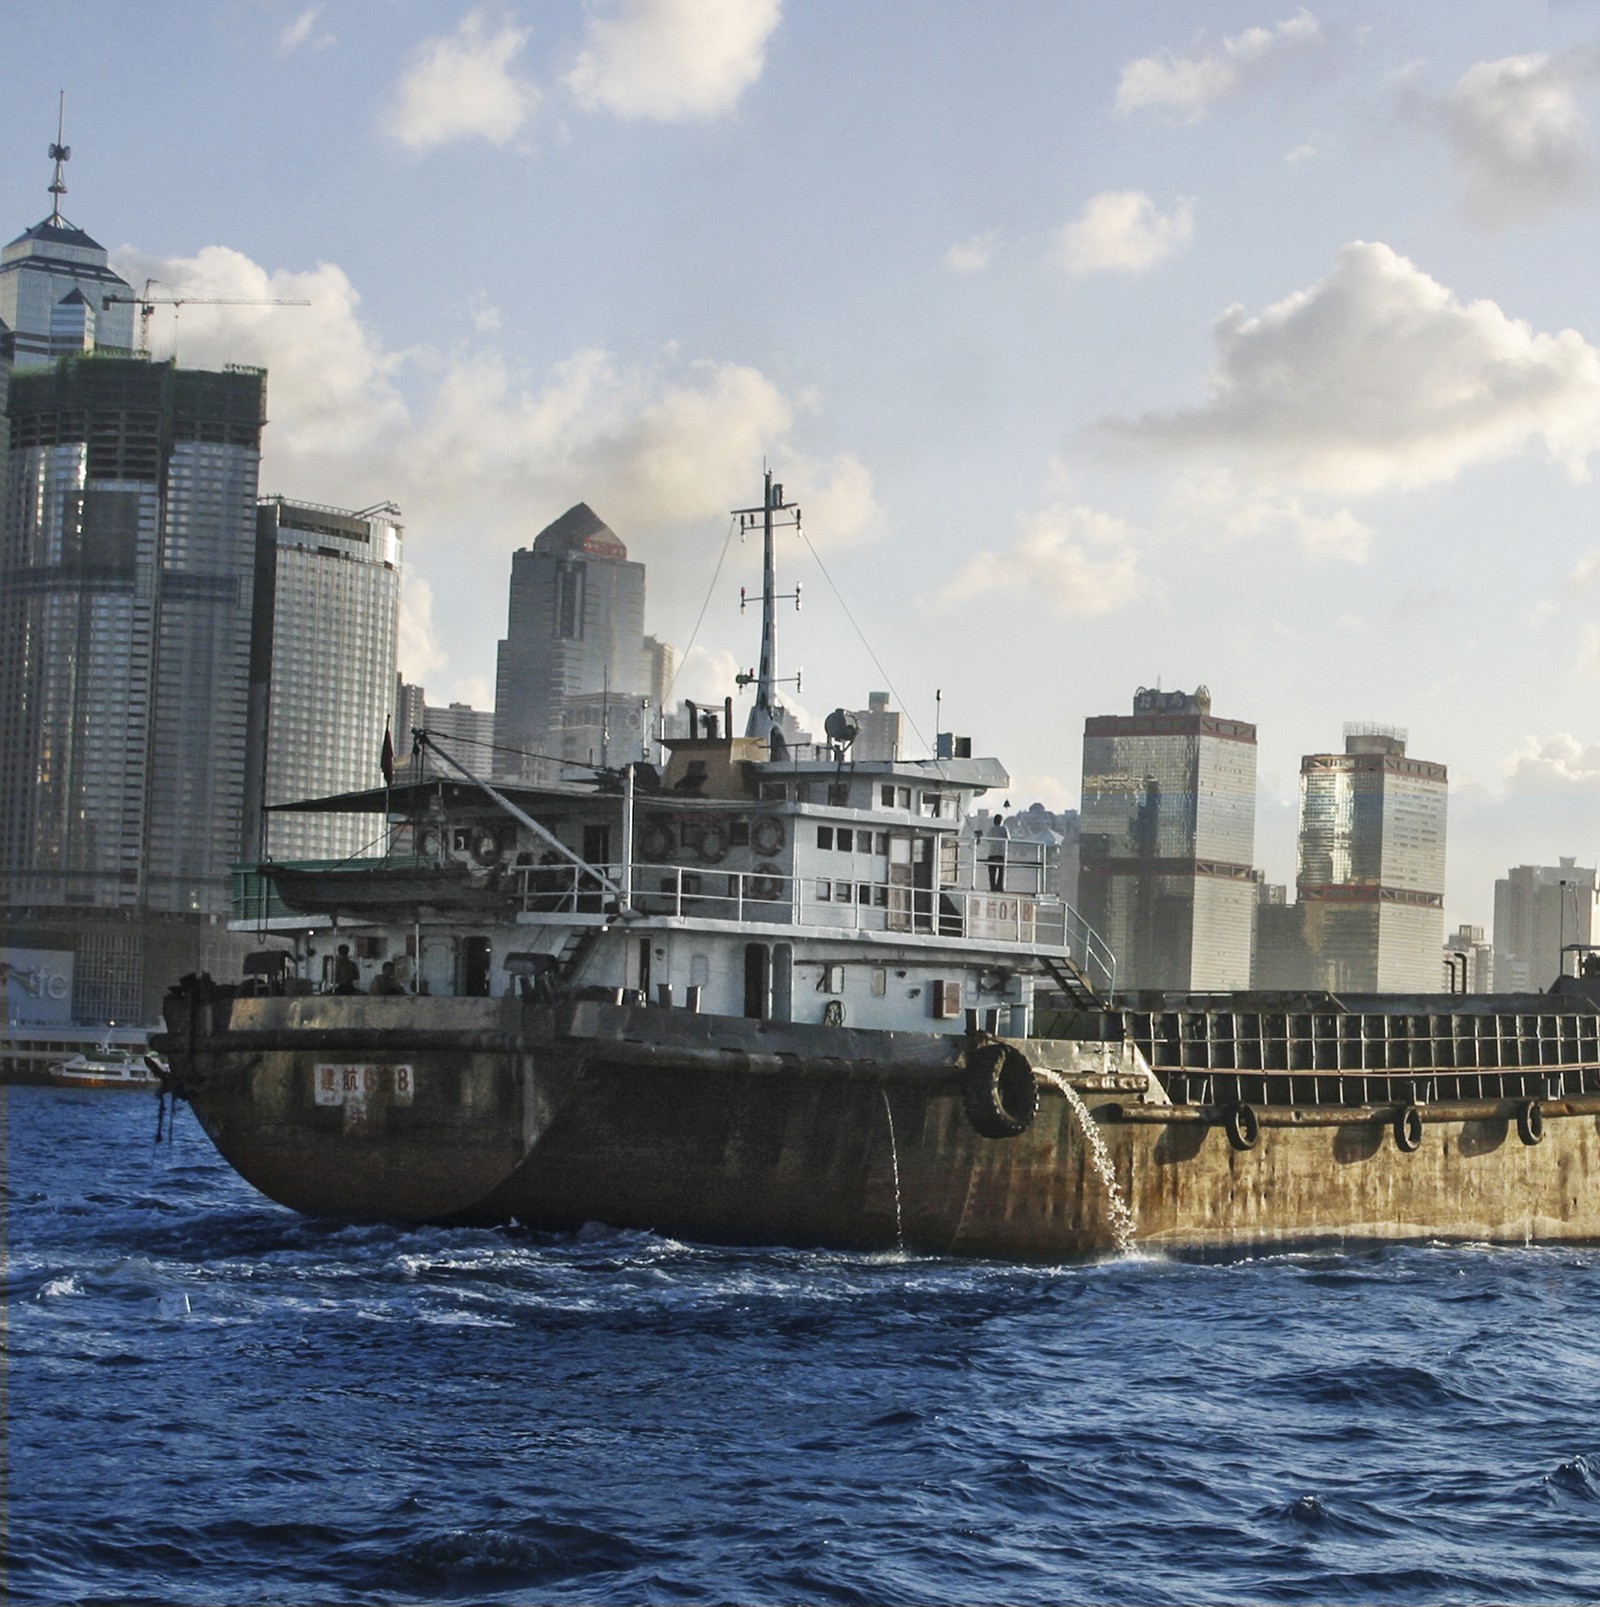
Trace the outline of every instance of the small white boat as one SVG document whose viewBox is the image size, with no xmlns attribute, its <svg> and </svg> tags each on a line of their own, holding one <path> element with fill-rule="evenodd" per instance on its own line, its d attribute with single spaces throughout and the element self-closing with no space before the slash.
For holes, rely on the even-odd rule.
<svg viewBox="0 0 1600 1607">
<path fill-rule="evenodd" d="M 161 1080 L 147 1062 L 151 1057 L 140 1057 L 128 1048 L 119 1045 L 103 1044 L 83 1051 L 69 1059 L 51 1066 L 48 1073 L 50 1081 L 60 1086 L 100 1088 L 157 1089 Z"/>
</svg>

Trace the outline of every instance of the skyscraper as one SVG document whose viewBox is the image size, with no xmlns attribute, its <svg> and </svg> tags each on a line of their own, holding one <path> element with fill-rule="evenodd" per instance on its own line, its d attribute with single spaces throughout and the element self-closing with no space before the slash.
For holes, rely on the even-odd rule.
<svg viewBox="0 0 1600 1607">
<path fill-rule="evenodd" d="M 99 349 L 127 353 L 133 348 L 133 288 L 109 267 L 107 250 L 62 216 L 63 167 L 71 152 L 60 143 L 50 147 L 55 176 L 48 189 L 54 198 L 51 214 L 0 250 L 0 318 L 14 333 L 18 370 L 48 364 L 59 356 Z"/>
<path fill-rule="evenodd" d="M 1337 991 L 1437 991 L 1440 985 L 1448 773 L 1443 765 L 1406 757 L 1406 732 L 1382 726 L 1347 725 L 1344 754 L 1310 754 L 1302 760 L 1297 895 L 1303 910 L 1304 934 L 1317 975 L 1310 981 Z"/>
<path fill-rule="evenodd" d="M 644 644 L 645 566 L 628 560 L 625 546 L 585 503 L 579 503 L 543 530 L 530 548 L 514 552 L 509 596 L 507 636 L 498 646 L 494 739 L 499 749 L 583 759 L 602 744 L 603 704 L 614 697 L 617 707 L 638 711 L 651 691 L 652 664 Z M 529 778 L 554 775 L 559 767 L 531 759 L 520 762 L 504 750 L 496 756 L 503 771 Z M 638 734 L 630 731 L 628 752 L 608 756 L 611 762 L 640 757 Z"/>
<path fill-rule="evenodd" d="M 1139 688 L 1131 715 L 1092 717 L 1085 723 L 1079 883 L 1079 910 L 1116 954 L 1118 987 L 1184 990 L 1249 987 L 1256 890 L 1253 868 L 1256 778 L 1256 727 L 1212 716 L 1210 692 L 1202 686 L 1192 694 Z"/>
<path fill-rule="evenodd" d="M 1497 991 L 1539 991 L 1546 990 L 1563 969 L 1562 951 L 1568 944 L 1591 945 L 1600 937 L 1600 885 L 1595 868 L 1577 866 L 1575 857 L 1565 856 L 1554 866 L 1517 866 L 1494 884 L 1493 985 Z"/>
<path fill-rule="evenodd" d="M 266 379 L 260 370 L 190 371 L 125 358 L 83 357 L 11 376 L 8 482 L 0 548 L 0 890 L 18 913 L 69 915 L 81 932 L 114 911 L 119 922 L 95 930 L 109 947 L 102 963 L 78 965 L 78 979 L 109 977 L 106 991 L 80 1002 L 79 1017 L 147 1017 L 169 975 L 146 978 L 140 920 L 149 915 L 219 922 L 229 910 L 229 873 L 241 849 L 257 476 Z"/>
<path fill-rule="evenodd" d="M 260 806 L 338 793 L 378 784 L 383 735 L 394 705 L 402 539 L 399 512 L 391 503 L 355 512 L 276 497 L 264 498 L 258 507 L 253 656 L 250 811 L 246 827 L 259 831 L 259 853 L 278 859 L 341 858 L 357 854 L 378 834 L 380 822 L 365 815 L 258 813 Z"/>
</svg>

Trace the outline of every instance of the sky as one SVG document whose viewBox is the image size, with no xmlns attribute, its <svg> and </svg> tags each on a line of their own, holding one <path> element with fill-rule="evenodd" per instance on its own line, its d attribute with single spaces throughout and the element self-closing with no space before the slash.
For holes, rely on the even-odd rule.
<svg viewBox="0 0 1600 1607">
<path fill-rule="evenodd" d="M 910 719 L 914 754 L 950 729 L 1007 763 L 1012 807 L 1077 805 L 1084 718 L 1129 711 L 1137 687 L 1210 688 L 1215 713 L 1259 729 L 1258 866 L 1292 884 L 1300 755 L 1341 749 L 1346 721 L 1395 725 L 1451 778 L 1447 923 L 1492 924 L 1493 880 L 1513 864 L 1600 860 L 1600 281 L 1600 0 L 1407 0 L 1406 5 L 1165 0 L 546 0 L 459 6 L 446 0 L 164 0 L 159 6 L 68 0 L 0 9 L 0 237 L 46 217 L 59 92 L 66 92 L 67 218 L 106 245 L 123 276 L 158 293 L 306 300 L 310 306 L 164 306 L 151 321 L 152 353 L 194 367 L 251 362 L 270 370 L 261 490 L 356 509 L 392 499 L 407 526 L 401 669 L 435 701 L 490 705 L 512 551 L 583 499 L 648 567 L 647 629 L 687 652 L 676 695 L 719 700 L 756 656 L 758 622 L 737 593 L 760 585 L 760 551 L 731 534 L 729 510 L 757 503 L 765 464 L 803 509 L 803 534 L 780 542 L 780 588 L 802 583 L 803 610 L 779 615 L 779 652 L 811 720 L 885 689 Z"/>
</svg>

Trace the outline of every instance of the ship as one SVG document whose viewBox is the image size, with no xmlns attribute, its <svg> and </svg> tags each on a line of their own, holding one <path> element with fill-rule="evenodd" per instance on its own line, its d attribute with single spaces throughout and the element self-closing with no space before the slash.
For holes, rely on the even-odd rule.
<svg viewBox="0 0 1600 1607">
<path fill-rule="evenodd" d="M 155 1091 L 160 1085 L 160 1067 L 154 1056 L 140 1056 L 127 1046 L 105 1041 L 48 1067 L 47 1080 L 58 1087 Z"/>
<path fill-rule="evenodd" d="M 486 778 L 419 729 L 408 773 L 370 789 L 277 807 L 382 816 L 389 852 L 375 861 L 251 867 L 241 925 L 263 936 L 239 983 L 185 976 L 166 997 L 161 1091 L 188 1103 L 222 1156 L 265 1196 L 315 1217 L 572 1231 L 592 1222 L 691 1240 L 1054 1261 L 1126 1251 L 1201 1254 L 1394 1240 L 1526 1243 L 1600 1239 L 1600 976 L 1566 976 L 1547 993 L 1512 996 L 1153 996 L 1118 992 L 1115 957 L 1056 891 L 1051 849 L 981 826 L 1010 781 L 1003 764 L 940 735 L 932 758 L 867 756 L 842 710 L 815 745 L 785 735 L 776 669 L 774 530 L 800 518 L 769 472 L 760 506 L 734 511 L 763 542 L 762 644 L 750 719 L 735 735 L 733 703 L 695 709 L 660 768 L 642 761 L 534 782 Z"/>
</svg>

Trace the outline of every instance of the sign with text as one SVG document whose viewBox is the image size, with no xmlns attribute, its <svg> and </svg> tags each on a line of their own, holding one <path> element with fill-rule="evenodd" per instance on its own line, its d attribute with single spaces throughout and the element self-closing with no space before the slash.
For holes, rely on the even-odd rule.
<svg viewBox="0 0 1600 1607">
<path fill-rule="evenodd" d="M 365 1103 L 369 1099 L 383 1095 L 393 1104 L 408 1105 L 412 1103 L 415 1083 L 413 1068 L 408 1065 L 357 1063 L 319 1063 L 314 1067 L 315 1087 L 315 1103 L 319 1106 L 345 1106 Z"/>
<path fill-rule="evenodd" d="M 0 950 L 0 972 L 5 982 L 8 1024 L 12 1026 L 54 1026 L 71 1024 L 74 956 L 71 951 L 49 951 L 7 947 Z"/>
</svg>

